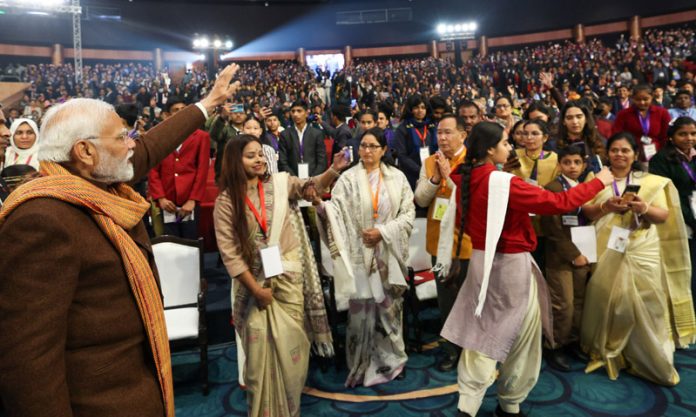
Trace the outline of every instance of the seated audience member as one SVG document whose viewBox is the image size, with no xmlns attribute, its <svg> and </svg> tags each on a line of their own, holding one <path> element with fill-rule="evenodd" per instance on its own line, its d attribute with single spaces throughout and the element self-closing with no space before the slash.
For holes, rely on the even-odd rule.
<svg viewBox="0 0 696 417">
<path fill-rule="evenodd" d="M 262 127 L 261 121 L 254 116 L 249 116 L 242 126 L 242 133 L 254 136 L 261 141 L 263 153 L 266 160 L 266 164 L 269 176 L 278 172 L 278 156 L 273 146 L 267 141 L 268 137 Z"/>
<path fill-rule="evenodd" d="M 675 119 L 681 117 L 688 117 L 692 119 L 696 120 L 696 107 L 693 106 L 692 101 L 692 95 L 689 91 L 685 90 L 679 90 L 675 95 L 674 103 L 674 107 L 669 109 L 670 118 Z"/>
<path fill-rule="evenodd" d="M 440 225 L 455 185 L 450 178 L 450 173 L 455 172 L 466 156 L 466 149 L 464 145 L 465 132 L 463 120 L 450 113 L 445 115 L 441 118 L 437 129 L 439 150 L 424 161 L 415 192 L 415 201 L 418 206 L 428 209 L 427 215 L 426 244 L 425 250 L 433 257 L 432 264 L 435 265 L 438 254 L 438 242 L 440 238 Z M 468 262 L 471 255 L 471 241 L 467 235 L 463 235 L 461 245 L 458 241 L 458 231 L 455 227 L 452 258 L 458 261 L 460 266 L 458 275 L 445 282 L 445 277 L 440 277 L 436 280 L 438 303 L 442 324 L 446 320 L 452 307 L 457 293 L 463 282 L 467 272 Z M 457 347 L 448 341 L 443 341 L 441 345 L 444 354 L 436 365 L 440 371 L 449 371 L 456 367 L 460 351 Z"/>
<path fill-rule="evenodd" d="M 567 350 L 572 348 L 574 352 L 578 352 L 579 335 L 584 299 L 585 288 L 591 272 L 589 262 L 571 240 L 571 228 L 588 224 L 579 207 L 564 214 L 540 217 L 540 230 L 546 239 L 545 252 L 545 276 L 549 290 L 553 316 L 554 342 L 547 358 L 550 366 L 565 373 L 571 370 Z M 570 146 L 560 150 L 558 154 L 560 175 L 545 187 L 548 191 L 557 192 L 567 191 L 581 183 L 580 179 L 586 168 L 586 156 L 581 148 Z"/>
<path fill-rule="evenodd" d="M 435 127 L 431 121 L 430 113 L 427 102 L 421 95 L 412 95 L 407 100 L 405 106 L 404 120 L 395 131 L 394 140 L 394 147 L 400 170 L 405 174 L 412 189 L 415 189 L 422 162 L 437 150 L 437 144 L 433 134 Z"/>
<path fill-rule="evenodd" d="M 549 137 L 547 125 L 542 120 L 532 120 L 524 123 L 524 148 L 515 150 L 521 166 L 512 173 L 532 184 L 544 187 L 558 176 L 559 171 L 557 154 L 552 151 L 544 150 L 543 147 Z"/>
<path fill-rule="evenodd" d="M 516 122 L 520 120 L 520 117 L 512 113 L 514 109 L 513 103 L 510 97 L 506 96 L 499 96 L 495 101 L 494 109 L 495 111 L 495 121 L 501 125 L 505 130 L 505 131 L 509 133 L 511 128 L 513 127 Z"/>
<path fill-rule="evenodd" d="M 30 165 L 23 165 L 17 164 L 3 169 L 0 173 L 0 207 L 3 201 L 19 186 L 38 176 L 38 173 L 35 168 Z"/>
<path fill-rule="evenodd" d="M 5 123 L 5 117 L 3 112 L 0 107 L 0 170 L 5 166 L 6 155 L 7 149 L 10 145 L 10 141 L 11 133 L 9 129 Z"/>
<path fill-rule="evenodd" d="M 472 101 L 468 100 L 463 100 L 458 107 L 458 116 L 462 118 L 467 135 L 470 133 L 473 126 L 480 122 L 482 120 L 482 116 L 481 111 L 478 105 Z"/>
<path fill-rule="evenodd" d="M 148 179 L 150 196 L 159 206 L 164 225 L 164 233 L 195 240 L 198 236 L 199 206 L 204 197 L 210 162 L 209 152 L 210 148 L 210 138 L 207 132 L 197 129 L 180 145 L 149 173 Z M 175 97 L 169 100 L 164 115 L 165 120 L 187 107 L 181 100 Z"/>
<path fill-rule="evenodd" d="M 679 382 L 679 376 L 674 366 L 673 355 L 675 346 L 686 347 L 696 340 L 696 323 L 689 286 L 690 275 L 688 271 L 689 257 L 686 229 L 679 207 L 679 195 L 669 178 L 644 173 L 638 163 L 640 148 L 630 133 L 619 133 L 609 139 L 607 144 L 610 167 L 616 179 L 583 208 L 583 212 L 596 226 L 598 263 L 586 290 L 581 329 L 581 346 L 590 357 L 586 373 L 605 366 L 609 379 L 616 379 L 622 369 L 629 368 L 631 373 L 661 385 L 672 386 Z"/>
<path fill-rule="evenodd" d="M 653 104 L 652 89 L 648 84 L 642 84 L 634 87 L 632 95 L 632 105 L 618 113 L 612 129 L 614 135 L 621 132 L 629 132 L 638 142 L 638 161 L 647 166 L 647 162 L 657 153 L 666 142 L 668 125 L 670 121 L 670 116 L 667 110 Z"/>
<path fill-rule="evenodd" d="M 307 124 L 308 110 L 307 102 L 303 100 L 293 102 L 290 110 L 293 126 L 282 132 L 279 147 L 278 169 L 282 172 L 288 172 L 292 175 L 304 179 L 321 174 L 326 168 L 327 163 L 323 132 Z"/>
<path fill-rule="evenodd" d="M 6 149 L 5 162 L 6 167 L 17 164 L 24 165 L 31 165 L 34 169 L 38 170 L 39 166 L 38 155 L 40 145 L 39 140 L 39 128 L 33 120 L 24 118 L 19 118 L 14 121 L 10 128 L 10 146 Z"/>
<path fill-rule="evenodd" d="M 582 150 L 587 159 L 586 164 L 586 170 L 581 178 L 582 182 L 589 173 L 596 173 L 607 160 L 606 149 L 604 144 L 606 139 L 599 134 L 594 123 L 594 119 L 588 108 L 575 101 L 568 101 L 562 109 L 560 114 L 557 131 L 557 135 L 554 139 L 554 149 L 557 151 L 570 146 L 576 147 Z"/>
</svg>

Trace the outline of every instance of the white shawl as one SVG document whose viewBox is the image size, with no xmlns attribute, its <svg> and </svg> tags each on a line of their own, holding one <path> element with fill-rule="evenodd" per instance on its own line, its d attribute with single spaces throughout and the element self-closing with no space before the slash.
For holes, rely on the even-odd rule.
<svg viewBox="0 0 696 417">
<path fill-rule="evenodd" d="M 475 315 L 480 318 L 485 302 L 491 270 L 498 242 L 502 233 L 508 206 L 510 184 L 513 174 L 500 171 L 493 171 L 490 175 L 488 189 L 488 197 L 486 239 L 484 255 L 484 273 L 478 299 Z M 456 186 L 452 192 L 448 206 L 441 223 L 440 236 L 438 242 L 438 255 L 436 264 L 431 270 L 441 276 L 446 276 L 449 272 L 451 265 L 451 257 L 453 242 L 454 229 L 456 218 Z"/>
<path fill-rule="evenodd" d="M 356 275 L 368 273 L 373 260 L 374 249 L 366 247 L 363 243 L 361 233 L 363 229 L 376 227 L 382 236 L 382 258 L 388 266 L 388 284 L 406 287 L 406 282 L 409 240 L 415 216 L 415 207 L 413 201 L 413 193 L 404 174 L 395 168 L 382 164 L 380 168 L 383 176 L 383 188 L 388 192 L 391 210 L 384 223 L 374 225 L 371 193 L 367 173 L 361 163 L 342 174 L 332 191 L 332 199 L 322 204 L 326 214 L 326 221 L 333 239 L 328 243 L 335 245 L 332 257 L 336 302 L 339 309 L 347 307 L 348 301 L 357 291 Z M 328 238 L 326 233 L 322 233 L 324 239 Z"/>
</svg>

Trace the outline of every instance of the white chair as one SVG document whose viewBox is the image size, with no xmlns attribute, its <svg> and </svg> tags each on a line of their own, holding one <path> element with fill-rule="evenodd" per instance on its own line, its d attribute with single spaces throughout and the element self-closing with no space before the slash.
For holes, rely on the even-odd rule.
<svg viewBox="0 0 696 417">
<path fill-rule="evenodd" d="M 203 274 L 203 239 L 193 240 L 180 238 L 175 236 L 165 235 L 152 239 L 152 248 L 159 275 L 161 288 L 164 298 L 164 311 L 168 334 L 172 348 L 193 343 L 197 344 L 200 349 L 200 355 L 201 377 L 203 381 L 203 391 L 206 396 L 209 391 L 207 353 L 208 345 L 205 313 L 207 282 Z"/>
<path fill-rule="evenodd" d="M 409 288 L 409 305 L 414 319 L 416 340 L 416 348 L 419 352 L 422 347 L 422 340 L 423 324 L 419 316 L 421 308 L 421 304 L 427 301 L 437 299 L 437 290 L 435 277 L 431 270 L 432 266 L 431 255 L 426 252 L 426 240 L 427 218 L 416 218 L 413 227 L 409 242 L 409 266 L 408 270 L 409 274 L 408 280 Z"/>
</svg>

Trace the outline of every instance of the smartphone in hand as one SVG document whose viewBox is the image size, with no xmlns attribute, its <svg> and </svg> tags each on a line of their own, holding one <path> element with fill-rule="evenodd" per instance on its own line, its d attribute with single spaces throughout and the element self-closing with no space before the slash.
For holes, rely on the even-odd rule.
<svg viewBox="0 0 696 417">
<path fill-rule="evenodd" d="M 627 204 L 635 199 L 640 189 L 640 185 L 634 184 L 630 184 L 628 185 L 627 185 L 621 197 L 621 202 L 622 206 Z"/>
</svg>

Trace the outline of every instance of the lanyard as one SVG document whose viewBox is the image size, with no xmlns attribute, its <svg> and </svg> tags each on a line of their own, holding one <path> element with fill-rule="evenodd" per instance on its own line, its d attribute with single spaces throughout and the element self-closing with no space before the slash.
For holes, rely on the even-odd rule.
<svg viewBox="0 0 696 417">
<path fill-rule="evenodd" d="M 267 222 L 267 216 L 265 202 L 265 196 L 262 181 L 260 178 L 258 181 L 258 190 L 260 202 L 261 212 L 261 216 L 247 195 L 245 199 L 247 205 L 252 212 L 262 230 L 264 237 L 267 236 L 268 227 Z"/>
<path fill-rule="evenodd" d="M 564 192 L 570 190 L 572 187 L 570 183 L 566 180 L 566 178 L 561 175 L 559 175 L 558 180 L 561 184 L 564 191 Z M 576 216 L 580 216 L 582 208 L 583 207 L 578 207 L 575 213 Z"/>
<path fill-rule="evenodd" d="M 382 174 L 380 169 L 379 177 L 379 181 L 377 185 L 377 189 L 375 194 L 372 191 L 372 187 L 370 187 L 370 191 L 372 196 L 373 220 L 378 218 L 378 213 L 379 197 L 382 181 Z"/>
<path fill-rule="evenodd" d="M 536 181 L 538 176 L 538 162 L 539 160 L 544 158 L 544 150 L 542 149 L 540 154 L 538 158 L 534 159 L 534 163 L 530 177 L 532 180 Z"/>
<path fill-rule="evenodd" d="M 423 127 L 423 131 L 422 135 L 421 133 L 415 126 L 414 129 L 415 131 L 422 144 L 422 147 L 426 147 L 427 130 L 427 126 L 425 126 Z"/>
<path fill-rule="evenodd" d="M 650 112 L 649 109 L 645 117 L 644 118 L 638 110 L 638 115 L 641 126 L 643 133 L 644 136 L 650 136 L 648 135 L 650 128 Z"/>
<path fill-rule="evenodd" d="M 689 164 L 685 161 L 682 161 L 682 166 L 685 170 L 689 176 L 691 178 L 692 182 L 696 183 L 696 175 Z"/>
<path fill-rule="evenodd" d="M 616 197 L 620 197 L 620 195 L 618 187 L 616 180 L 614 180 L 612 185 L 613 187 L 614 194 Z M 630 185 L 630 171 L 628 175 L 626 178 L 626 186 Z"/>
</svg>

